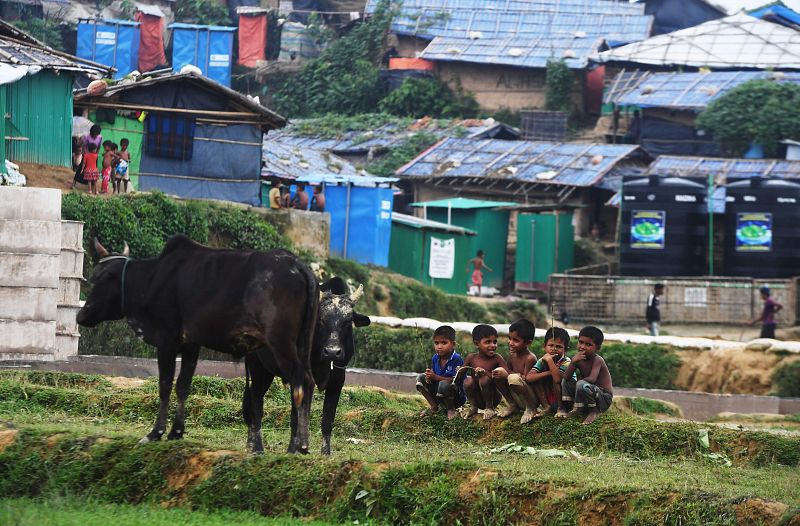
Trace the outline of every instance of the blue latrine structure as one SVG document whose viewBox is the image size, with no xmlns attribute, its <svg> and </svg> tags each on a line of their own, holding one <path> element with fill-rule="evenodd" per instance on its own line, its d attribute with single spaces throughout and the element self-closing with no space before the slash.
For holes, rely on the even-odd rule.
<svg viewBox="0 0 800 526">
<path fill-rule="evenodd" d="M 174 71 L 180 71 L 185 65 L 192 65 L 198 67 L 204 75 L 226 87 L 230 86 L 232 58 L 234 27 L 187 24 L 183 23 L 174 23 L 167 27 L 172 30 L 172 65 Z"/>
<path fill-rule="evenodd" d="M 108 19 L 80 19 L 77 29 L 77 35 L 76 56 L 115 68 L 114 78 L 120 79 L 138 68 L 138 63 L 140 39 L 140 23 L 126 20 Z"/>
</svg>

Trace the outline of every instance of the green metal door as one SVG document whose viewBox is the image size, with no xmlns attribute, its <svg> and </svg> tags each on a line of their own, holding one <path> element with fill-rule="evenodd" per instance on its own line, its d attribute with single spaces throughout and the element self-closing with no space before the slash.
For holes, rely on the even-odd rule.
<svg viewBox="0 0 800 526">
<path fill-rule="evenodd" d="M 572 214 L 564 213 L 543 213 L 541 214 L 519 214 L 517 226 L 518 230 L 515 269 L 515 289 L 520 290 L 545 290 L 550 275 L 572 267 L 574 259 L 574 230 L 572 224 Z"/>
</svg>

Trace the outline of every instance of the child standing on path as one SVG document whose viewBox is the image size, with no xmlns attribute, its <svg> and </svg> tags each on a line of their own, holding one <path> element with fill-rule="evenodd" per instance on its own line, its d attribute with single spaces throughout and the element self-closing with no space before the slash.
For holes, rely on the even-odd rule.
<svg viewBox="0 0 800 526">
<path fill-rule="evenodd" d="M 468 419 L 478 413 L 478 409 L 484 409 L 484 420 L 489 420 L 495 416 L 495 409 L 498 403 L 495 382 L 490 373 L 498 368 L 508 369 L 505 361 L 500 355 L 496 354 L 497 344 L 497 332 L 494 327 L 482 324 L 476 326 L 472 332 L 473 342 L 477 351 L 468 355 L 464 364 L 473 368 L 473 376 L 467 377 L 464 381 L 464 389 L 470 402 L 470 408 L 464 418 Z"/>
<path fill-rule="evenodd" d="M 608 410 L 611 405 L 613 397 L 613 388 L 611 376 L 604 359 L 596 353 L 601 349 L 604 338 L 602 331 L 596 327 L 586 326 L 579 333 L 578 353 L 574 356 L 566 372 L 562 385 L 565 400 L 574 400 L 574 408 L 568 413 L 559 413 L 557 417 L 568 418 L 582 415 L 585 411 L 589 411 L 582 424 L 592 424 L 600 414 Z M 576 368 L 581 372 L 581 380 L 576 382 L 573 374 Z"/>
<path fill-rule="evenodd" d="M 751 321 L 749 325 L 753 325 L 760 321 L 762 324 L 760 338 L 767 338 L 774 339 L 776 327 L 776 315 L 783 307 L 780 303 L 776 302 L 771 296 L 771 290 L 767 287 L 761 287 L 760 293 L 763 304 L 762 314 L 757 318 Z"/>
<path fill-rule="evenodd" d="M 104 152 L 103 154 L 102 183 L 100 193 L 108 193 L 112 169 L 114 161 L 114 156 L 113 149 L 114 143 L 110 140 L 103 143 Z"/>
<path fill-rule="evenodd" d="M 439 326 L 434 332 L 433 339 L 435 353 L 432 358 L 431 367 L 427 368 L 425 372 L 417 376 L 416 389 L 421 393 L 431 408 L 422 412 L 420 416 L 426 416 L 438 412 L 441 402 L 445 405 L 448 419 L 453 419 L 456 415 L 456 409 L 464 404 L 466 398 L 461 385 L 463 381 L 453 381 L 459 367 L 465 362 L 455 350 L 455 344 L 456 332 L 451 326 Z"/>
<path fill-rule="evenodd" d="M 89 193 L 96 195 L 97 193 L 97 186 L 98 172 L 97 168 L 98 158 L 97 145 L 91 143 L 87 145 L 87 151 L 83 156 L 84 160 L 83 177 L 87 183 L 89 188 L 88 189 Z"/>
<path fill-rule="evenodd" d="M 470 273 L 470 264 L 473 268 L 471 278 L 472 284 L 478 288 L 478 296 L 480 296 L 483 282 L 483 268 L 492 273 L 492 269 L 485 263 L 483 250 L 478 250 L 476 257 L 469 260 L 466 271 Z"/>
<path fill-rule="evenodd" d="M 536 410 L 536 396 L 525 381 L 526 376 L 536 362 L 536 356 L 528 349 L 535 336 L 535 325 L 527 319 L 520 319 L 511 324 L 509 328 L 509 349 L 508 370 L 501 368 L 497 368 L 492 371 L 492 376 L 499 390 L 506 400 L 509 408 L 498 415 L 502 418 L 507 418 L 520 410 L 525 409 L 520 423 L 528 423 Z"/>
<path fill-rule="evenodd" d="M 525 379 L 529 383 L 543 409 L 532 417 L 539 418 L 545 416 L 553 416 L 562 405 L 563 394 L 561 389 L 562 381 L 567 373 L 570 360 L 566 353 L 569 348 L 570 337 L 565 329 L 558 327 L 552 327 L 546 332 L 544 349 L 546 354 L 533 365 Z"/>
<path fill-rule="evenodd" d="M 115 183 L 114 192 L 120 194 L 122 189 L 122 183 L 124 183 L 124 191 L 126 194 L 129 180 L 128 170 L 130 163 L 130 152 L 128 151 L 129 141 L 126 137 L 120 140 L 120 151 L 117 153 L 118 161 L 115 171 Z"/>
</svg>

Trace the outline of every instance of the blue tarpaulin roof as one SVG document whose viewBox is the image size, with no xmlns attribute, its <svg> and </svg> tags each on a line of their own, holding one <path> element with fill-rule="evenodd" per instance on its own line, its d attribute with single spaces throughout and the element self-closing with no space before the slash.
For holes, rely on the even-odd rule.
<svg viewBox="0 0 800 526">
<path fill-rule="evenodd" d="M 722 184 L 729 179 L 753 177 L 757 176 L 784 179 L 800 179 L 800 161 L 793 161 L 782 159 L 734 159 L 670 156 L 659 156 L 649 167 L 646 174 L 665 176 L 692 177 L 706 177 L 710 174 L 714 176 L 717 184 Z"/>
<path fill-rule="evenodd" d="M 550 11 L 562 13 L 585 14 L 628 14 L 641 15 L 645 14 L 645 3 L 632 3 L 613 0 L 403 0 L 401 13 L 412 13 L 423 8 L 430 8 L 446 10 L 459 9 L 479 9 L 483 11 Z M 373 13 L 379 0 L 368 0 L 366 7 L 366 12 Z"/>
<path fill-rule="evenodd" d="M 352 164 L 341 158 L 326 151 L 309 148 L 286 143 L 280 140 L 270 140 L 264 139 L 262 153 L 262 175 L 296 179 L 302 176 L 318 175 L 358 176 L 358 171 Z"/>
<path fill-rule="evenodd" d="M 428 60 L 491 64 L 501 64 L 522 67 L 545 68 L 549 59 L 564 59 L 568 67 L 575 69 L 585 68 L 588 62 L 588 57 L 597 51 L 604 39 L 598 37 L 580 38 L 573 36 L 541 36 L 533 37 L 528 36 L 498 39 L 492 38 L 475 39 L 448 37 L 436 37 L 424 50 L 421 57 Z"/>
<path fill-rule="evenodd" d="M 626 85 L 624 89 L 617 90 L 611 101 L 619 105 L 633 105 L 643 107 L 659 107 L 677 109 L 703 110 L 708 104 L 744 82 L 759 79 L 770 79 L 780 82 L 788 82 L 800 84 L 800 72 L 736 71 L 718 71 L 714 72 L 691 72 L 687 73 L 665 72 L 644 72 Z M 620 84 L 624 84 L 628 77 L 633 78 L 632 72 L 620 72 L 620 76 L 624 77 Z M 615 80 L 611 86 L 619 84 Z"/>
<path fill-rule="evenodd" d="M 778 3 L 775 5 L 767 6 L 748 13 L 752 16 L 784 25 L 796 28 L 800 27 L 800 13 Z"/>
<path fill-rule="evenodd" d="M 600 37 L 615 43 L 628 43 L 645 39 L 650 35 L 653 19 L 648 15 L 581 13 L 566 13 L 553 10 L 543 11 L 485 10 L 481 2 L 476 2 L 472 9 L 427 8 L 411 9 L 402 7 L 399 15 L 393 19 L 391 28 L 394 33 L 428 39 L 439 36 L 469 38 L 500 38 L 512 36 L 527 37 L 567 35 L 581 34 L 593 38 Z"/>
<path fill-rule="evenodd" d="M 364 175 L 348 175 L 326 174 L 310 174 L 299 176 L 296 180 L 300 182 L 312 183 L 312 184 L 322 182 L 328 184 L 352 184 L 356 186 L 370 187 L 389 186 L 394 182 L 398 181 L 398 178 L 390 177 L 383 177 Z"/>
<path fill-rule="evenodd" d="M 586 143 L 559 143 L 524 141 L 482 140 L 448 138 L 437 144 L 397 171 L 398 176 L 431 178 L 442 177 L 467 177 L 478 178 L 487 177 L 524 182 L 576 186 L 594 186 L 621 161 L 629 157 L 640 148 L 636 145 L 617 145 Z"/>
</svg>

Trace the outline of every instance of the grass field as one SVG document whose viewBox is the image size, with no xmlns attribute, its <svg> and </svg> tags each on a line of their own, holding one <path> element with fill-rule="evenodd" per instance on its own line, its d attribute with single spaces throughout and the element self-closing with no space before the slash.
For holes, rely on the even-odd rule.
<svg viewBox="0 0 800 526">
<path fill-rule="evenodd" d="M 660 421 L 620 411 L 607 412 L 593 427 L 547 419 L 526 427 L 510 421 L 447 421 L 439 416 L 422 421 L 414 416 L 422 406 L 421 398 L 373 389 L 347 389 L 340 404 L 331 457 L 284 455 L 288 437 L 288 394 L 278 387 L 271 388 L 265 408 L 267 454 L 256 458 L 244 453 L 246 431 L 238 412 L 242 382 L 199 377 L 188 405 L 187 440 L 139 446 L 135 442 L 149 430 L 157 404 L 155 382 L 125 382 L 101 377 L 55 373 L 0 373 L 0 419 L 9 425 L 0 435 L 0 494 L 14 499 L 2 501 L 0 523 L 34 523 L 37 516 L 55 516 L 75 510 L 86 515 L 81 525 L 125 515 L 117 522 L 134 524 L 143 516 L 149 525 L 169 521 L 193 524 L 248 523 L 259 515 L 310 518 L 330 522 L 449 524 L 457 522 L 476 524 L 785 524 L 800 520 L 800 438 Z M 510 442 L 535 448 L 574 451 L 565 457 L 543 458 L 540 452 L 491 451 Z M 311 449 L 319 449 L 319 402 L 315 402 Z M 214 512 L 206 515 L 158 508 L 162 506 Z M 703 429 L 708 429 L 709 447 L 702 446 Z M 219 513 L 246 512 L 232 520 Z M 652 404 L 627 404 L 656 411 Z"/>
</svg>

